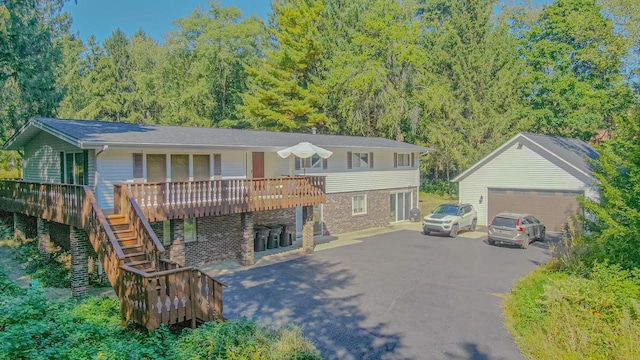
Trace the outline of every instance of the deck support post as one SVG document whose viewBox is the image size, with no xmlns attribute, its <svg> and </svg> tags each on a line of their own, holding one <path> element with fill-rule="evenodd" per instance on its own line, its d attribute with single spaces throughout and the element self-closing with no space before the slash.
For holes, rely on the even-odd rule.
<svg viewBox="0 0 640 360">
<path fill-rule="evenodd" d="M 70 241 L 71 263 L 71 287 L 73 298 L 80 299 L 86 297 L 88 294 L 89 283 L 88 254 L 89 241 L 87 232 L 85 230 L 70 226 Z"/>
<path fill-rule="evenodd" d="M 309 254 L 314 252 L 314 246 L 313 223 L 313 206 L 304 206 L 302 209 L 302 219 L 303 223 L 302 236 L 302 245 L 303 251 Z"/>
<path fill-rule="evenodd" d="M 245 213 L 241 213 L 241 224 L 243 235 L 241 246 L 241 252 L 239 255 L 239 261 L 242 266 L 249 266 L 255 264 L 254 247 L 254 218 L 252 212 Z"/>
<path fill-rule="evenodd" d="M 47 220 L 37 217 L 37 243 L 40 254 L 46 257 L 50 255 L 52 251 L 52 247 L 50 235 L 49 223 Z"/>
</svg>

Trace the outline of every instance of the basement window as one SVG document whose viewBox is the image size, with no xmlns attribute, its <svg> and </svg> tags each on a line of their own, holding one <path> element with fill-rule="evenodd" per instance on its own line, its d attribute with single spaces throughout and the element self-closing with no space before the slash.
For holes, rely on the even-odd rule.
<svg viewBox="0 0 640 360">
<path fill-rule="evenodd" d="M 367 198 L 366 194 L 362 194 L 364 195 L 356 195 L 352 197 L 352 215 L 362 215 L 367 213 Z"/>
<path fill-rule="evenodd" d="M 184 242 L 193 242 L 197 240 L 196 222 L 196 218 L 187 218 L 185 219 L 184 220 Z"/>
</svg>

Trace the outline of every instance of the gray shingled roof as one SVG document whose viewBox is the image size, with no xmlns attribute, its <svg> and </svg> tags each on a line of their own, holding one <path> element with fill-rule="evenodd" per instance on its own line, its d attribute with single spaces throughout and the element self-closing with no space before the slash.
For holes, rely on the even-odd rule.
<svg viewBox="0 0 640 360">
<path fill-rule="evenodd" d="M 105 145 L 127 145 L 213 147 L 268 147 L 279 148 L 292 146 L 305 141 L 321 147 L 338 148 L 346 147 L 381 148 L 426 152 L 433 151 L 433 149 L 383 138 L 351 136 L 290 133 L 232 129 L 172 126 L 138 124 L 98 121 L 45 118 L 32 118 L 37 127 L 47 130 L 67 139 L 76 141 L 84 146 Z M 14 139 L 10 139 L 6 146 L 11 147 Z M 20 131 L 14 138 L 19 137 Z"/>
<path fill-rule="evenodd" d="M 588 160 L 594 160 L 598 158 L 598 153 L 595 149 L 585 142 L 579 139 L 571 138 L 567 138 L 530 133 L 525 132 L 523 135 L 564 160 L 581 171 L 587 173 L 591 173 L 591 166 Z"/>
<path fill-rule="evenodd" d="M 488 155 L 454 178 L 452 182 L 460 182 L 481 167 L 492 160 L 517 141 L 527 141 L 531 143 L 533 150 L 538 152 L 549 159 L 554 160 L 558 166 L 573 174 L 586 179 L 592 179 L 590 161 L 598 158 L 598 154 L 596 150 L 584 141 L 578 139 L 522 132 L 517 135 L 505 143 Z"/>
</svg>

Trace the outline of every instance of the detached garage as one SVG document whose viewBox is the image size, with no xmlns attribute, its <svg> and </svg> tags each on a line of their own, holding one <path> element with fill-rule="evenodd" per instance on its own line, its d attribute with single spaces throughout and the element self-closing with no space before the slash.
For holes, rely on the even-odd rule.
<svg viewBox="0 0 640 360">
<path fill-rule="evenodd" d="M 546 226 L 548 231 L 561 231 L 565 228 L 568 217 L 573 213 L 579 211 L 577 196 L 584 195 L 590 198 L 597 198 L 597 190 L 594 186 L 595 178 L 591 175 L 589 160 L 597 158 L 598 154 L 591 146 L 581 140 L 526 133 L 520 133 L 454 179 L 453 182 L 459 182 L 460 202 L 473 204 L 478 213 L 478 224 L 486 225 L 500 211 L 509 211 L 529 213 L 539 218 Z"/>
</svg>

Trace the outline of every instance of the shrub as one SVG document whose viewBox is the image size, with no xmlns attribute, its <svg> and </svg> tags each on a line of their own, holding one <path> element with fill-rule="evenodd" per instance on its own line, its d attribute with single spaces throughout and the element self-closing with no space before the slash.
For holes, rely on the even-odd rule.
<svg viewBox="0 0 640 360">
<path fill-rule="evenodd" d="M 176 330 L 175 334 L 165 327 L 149 332 L 132 327 L 122 327 L 118 300 L 107 298 L 90 298 L 80 302 L 70 300 L 55 302 L 47 300 L 39 287 L 33 287 L 25 291 L 17 288 L 0 271 L 0 323 L 0 359 L 159 359 L 207 359 L 211 358 L 234 359 L 320 359 L 317 350 L 304 338 L 298 328 L 266 329 L 246 320 L 236 322 L 208 323 L 195 330 Z"/>
<path fill-rule="evenodd" d="M 637 345 L 640 341 L 640 306 L 637 299 L 640 298 L 640 272 L 623 270 L 618 266 L 612 266 L 605 263 L 594 265 L 587 277 L 544 269 L 540 269 L 530 274 L 517 284 L 505 301 L 505 315 L 507 319 L 507 326 L 514 336 L 523 353 L 533 359 L 573 359 L 578 358 L 601 359 L 623 359 L 640 358 L 640 349 Z"/>
<path fill-rule="evenodd" d="M 447 194 L 453 196 L 458 195 L 458 183 L 452 183 L 446 180 L 441 180 L 433 181 L 435 180 L 424 179 L 421 184 L 421 191 L 428 193 L 436 194 L 441 196 Z"/>
</svg>

